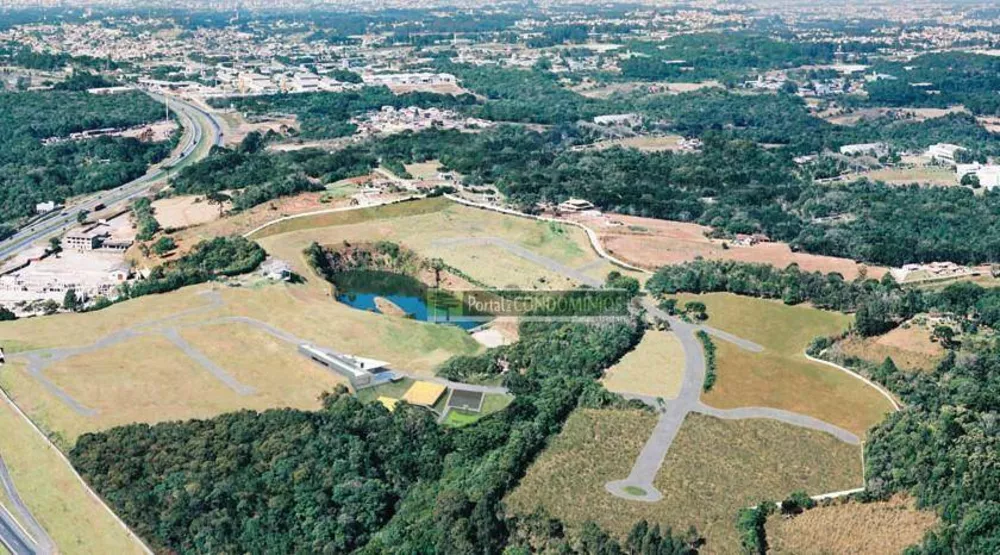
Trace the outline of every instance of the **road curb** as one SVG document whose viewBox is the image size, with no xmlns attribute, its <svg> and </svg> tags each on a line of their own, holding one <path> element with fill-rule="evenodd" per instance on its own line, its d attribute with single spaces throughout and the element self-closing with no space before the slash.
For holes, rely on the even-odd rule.
<svg viewBox="0 0 1000 555">
<path fill-rule="evenodd" d="M 829 366 L 840 370 L 865 383 L 876 390 L 890 402 L 897 413 L 902 408 L 888 390 L 876 383 L 856 372 L 847 368 L 832 362 L 811 356 L 808 352 L 804 352 L 805 357 L 811 361 Z"/>
<path fill-rule="evenodd" d="M 45 441 L 48 447 L 52 449 L 77 479 L 89 496 L 99 503 L 115 521 L 119 525 L 126 531 L 128 536 L 132 539 L 149 555 L 154 555 L 154 553 L 140 536 L 135 533 L 107 504 L 102 497 L 93 490 L 79 474 L 65 455 L 35 423 L 20 408 L 10 397 L 4 389 L 0 386 L 0 396 L 7 404 L 11 406 L 20 417 L 29 424 L 34 431 Z"/>
</svg>

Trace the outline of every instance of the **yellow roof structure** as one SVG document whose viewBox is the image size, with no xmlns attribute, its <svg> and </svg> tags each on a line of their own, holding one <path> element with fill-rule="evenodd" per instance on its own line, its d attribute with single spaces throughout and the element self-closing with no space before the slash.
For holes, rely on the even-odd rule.
<svg viewBox="0 0 1000 555">
<path fill-rule="evenodd" d="M 399 401 L 399 399 L 383 396 L 381 396 L 376 399 L 386 408 L 390 411 L 390 412 L 394 410 Z"/>
<path fill-rule="evenodd" d="M 402 397 L 402 400 L 414 405 L 430 407 L 434 405 L 445 392 L 446 388 L 445 386 L 428 382 L 417 381 L 413 384 Z"/>
</svg>

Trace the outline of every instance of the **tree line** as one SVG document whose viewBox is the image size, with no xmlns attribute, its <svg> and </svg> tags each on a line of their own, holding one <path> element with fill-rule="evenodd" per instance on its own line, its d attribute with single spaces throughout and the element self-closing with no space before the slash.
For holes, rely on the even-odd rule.
<svg viewBox="0 0 1000 555">
<path fill-rule="evenodd" d="M 595 325 L 576 323 L 522 323 L 519 347 L 490 350 L 477 357 L 465 357 L 451 366 L 467 365 L 463 375 L 501 359 L 513 370 L 502 378 L 516 398 L 508 408 L 458 430 L 439 427 L 427 411 L 402 404 L 392 413 L 377 403 L 363 404 L 342 390 L 325 397 L 320 411 L 273 410 L 262 413 L 246 411 L 205 420 L 149 425 L 131 425 L 81 437 L 70 454 L 74 464 L 123 518 L 158 549 L 181 551 L 242 551 L 397 553 L 529 553 L 545 547 L 568 553 L 692 554 L 701 542 L 694 530 L 680 534 L 641 522 L 622 543 L 590 523 L 574 530 L 543 514 L 510 516 L 501 502 L 576 406 L 604 407 L 625 403 L 596 383 L 603 370 L 639 342 L 643 329 L 635 320 Z"/>
</svg>

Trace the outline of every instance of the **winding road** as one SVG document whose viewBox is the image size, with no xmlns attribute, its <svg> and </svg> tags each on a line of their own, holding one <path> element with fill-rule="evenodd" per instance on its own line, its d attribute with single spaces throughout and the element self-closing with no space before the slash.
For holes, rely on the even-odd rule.
<svg viewBox="0 0 1000 555">
<path fill-rule="evenodd" d="M 688 413 L 695 412 L 727 420 L 746 419 L 769 419 L 804 428 L 827 433 L 841 441 L 854 445 L 860 445 L 861 441 L 855 434 L 827 422 L 805 415 L 773 408 L 759 407 L 744 407 L 733 409 L 720 409 L 708 406 L 700 401 L 705 374 L 705 361 L 702 346 L 695 334 L 700 329 L 750 352 L 760 352 L 764 350 L 760 345 L 714 328 L 690 324 L 668 314 L 656 306 L 650 298 L 644 298 L 644 307 L 654 316 L 669 321 L 673 332 L 682 345 L 685 356 L 684 376 L 678 397 L 665 403 L 656 426 L 637 458 L 628 476 L 623 479 L 607 483 L 605 487 L 613 495 L 632 500 L 655 502 L 662 499 L 662 495 L 654 485 L 655 478 Z M 640 398 L 655 408 L 660 409 L 657 403 L 651 403 L 649 399 Z"/>
<path fill-rule="evenodd" d="M 185 143 L 174 156 L 154 167 L 144 175 L 112 190 L 93 194 L 71 207 L 53 216 L 34 222 L 0 243 L 0 261 L 14 256 L 38 242 L 59 235 L 75 225 L 79 214 L 94 211 L 101 203 L 107 207 L 125 204 L 135 198 L 146 194 L 153 185 L 169 173 L 197 160 L 207 154 L 211 146 L 222 144 L 222 128 L 211 114 L 185 101 L 171 97 L 169 105 L 181 121 L 181 125 L 189 130 Z M 55 552 L 56 546 L 44 529 L 33 516 L 18 494 L 6 466 L 0 457 L 0 485 L 13 506 L 14 515 L 9 508 L 0 505 L 0 544 L 14 555 L 46 554 Z M 84 415 L 94 414 L 93 410 L 81 405 L 43 375 L 43 356 L 28 359 L 30 373 L 48 390 L 78 413 Z M 56 352 L 49 363 L 87 351 L 88 349 Z M 131 330 L 102 340 L 109 344 L 127 339 L 135 335 Z M 165 100 L 160 94 L 146 92 L 156 100 Z"/>
<path fill-rule="evenodd" d="M 29 225 L 11 237 L 0 243 L 0 261 L 17 254 L 42 240 L 59 235 L 77 224 L 78 214 L 91 212 L 100 204 L 110 207 L 124 204 L 147 193 L 152 186 L 171 171 L 175 171 L 207 154 L 210 146 L 222 144 L 221 125 L 211 114 L 192 104 L 175 97 L 170 97 L 169 106 L 178 116 L 183 126 L 190 130 L 185 146 L 173 157 L 152 168 L 144 175 L 130 182 L 111 190 L 92 194 L 82 201 L 55 215 Z M 156 93 L 146 92 L 155 99 L 162 101 L 164 97 Z"/>
</svg>

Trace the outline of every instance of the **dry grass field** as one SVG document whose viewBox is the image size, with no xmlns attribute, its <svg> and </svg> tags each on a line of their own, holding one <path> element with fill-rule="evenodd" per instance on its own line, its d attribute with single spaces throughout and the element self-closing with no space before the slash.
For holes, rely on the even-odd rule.
<svg viewBox="0 0 1000 555">
<path fill-rule="evenodd" d="M 137 554 L 143 553 L 142 549 L 98 502 L 91 497 L 77 480 L 70 467 L 15 411 L 6 401 L 0 401 L 0 449 L 19 494 L 39 522 L 49 533 L 61 553 L 67 555 L 96 553 Z"/>
<path fill-rule="evenodd" d="M 881 181 L 891 185 L 897 185 L 922 184 L 938 186 L 958 186 L 959 182 L 954 171 L 948 168 L 933 166 L 920 166 L 908 168 L 886 168 L 850 175 L 846 180 L 851 180 L 864 177 L 872 181 Z"/>
<path fill-rule="evenodd" d="M 602 280 L 613 267 L 594 253 L 583 230 L 570 226 L 545 223 L 457 205 L 445 199 L 429 199 L 376 208 L 310 216 L 287 221 L 266 229 L 253 237 L 271 254 L 287 261 L 302 275 L 311 275 L 301 253 L 313 241 L 331 246 L 351 242 L 386 240 L 397 242 L 426 258 L 440 258 L 479 281 L 496 286 L 545 289 L 573 287 L 578 283 L 553 269 L 513 252 L 511 247 L 527 249 L 536 255 L 569 269 L 579 269 L 589 277 Z"/>
<path fill-rule="evenodd" d="M 683 137 L 676 135 L 667 135 L 663 136 L 645 136 L 633 137 L 603 141 L 594 145 L 592 148 L 597 149 L 605 149 L 619 146 L 625 148 L 633 148 L 645 152 L 653 152 L 678 151 L 682 150 L 681 144 Z"/>
<path fill-rule="evenodd" d="M 635 349 L 627 354 L 615 365 L 607 370 L 603 381 L 604 385 L 609 391 L 621 393 L 632 393 L 667 399 L 676 398 L 680 390 L 684 369 L 684 352 L 679 340 L 671 332 L 649 330 Z"/>
<path fill-rule="evenodd" d="M 246 408 L 259 410 L 276 407 L 318 408 L 318 395 L 342 382 L 339 378 L 298 355 L 293 344 L 281 341 L 262 331 L 240 322 L 213 323 L 224 317 L 247 317 L 262 321 L 312 343 L 344 352 L 388 361 L 395 367 L 419 374 L 431 375 L 435 367 L 455 354 L 472 354 L 482 347 L 460 329 L 354 310 L 329 298 L 322 290 L 301 286 L 276 285 L 253 289 L 218 289 L 221 304 L 214 305 L 198 294 L 212 288 L 207 285 L 129 301 L 95 313 L 64 315 L 6 323 L 0 330 L 4 338 L 34 337 L 33 348 L 90 345 L 101 337 L 130 328 L 150 333 L 91 352 L 56 361 L 43 375 L 84 406 L 98 412 L 90 416 L 78 414 L 42 386 L 26 369 L 24 363 L 14 362 L 0 373 L 0 384 L 36 422 L 60 438 L 61 446 L 69 447 L 81 433 L 133 422 L 149 422 L 202 417 Z M 250 394 L 240 395 L 156 331 L 163 327 L 175 328 L 186 342 L 242 384 L 254 389 Z M 170 322 L 145 326 L 141 323 L 176 315 Z M 65 324 L 81 330 L 80 334 L 65 334 Z M 172 300 L 176 309 L 167 310 Z"/>
<path fill-rule="evenodd" d="M 752 353 L 722 340 L 714 340 L 718 350 L 718 379 L 711 392 L 703 395 L 703 400 L 711 406 L 722 408 L 757 406 L 777 408 L 809 415 L 862 435 L 871 426 L 880 421 L 892 406 L 879 392 L 844 372 L 806 359 L 803 352 L 814 337 L 838 334 L 850 325 L 851 317 L 838 313 L 818 310 L 805 306 L 788 306 L 778 301 L 763 300 L 729 294 L 678 295 L 681 303 L 696 299 L 706 304 L 710 318 L 706 324 L 758 343 L 766 349 L 760 353 Z"/>
<path fill-rule="evenodd" d="M 967 111 L 962 105 L 945 108 L 865 108 L 843 113 L 839 110 L 833 112 L 817 114 L 822 118 L 834 124 L 852 126 L 857 124 L 863 119 L 873 120 L 890 115 L 915 122 L 921 122 L 929 119 L 940 118 L 952 113 L 962 113 Z"/>
<path fill-rule="evenodd" d="M 753 246 L 723 248 L 724 241 L 708 239 L 704 234 L 711 229 L 697 224 L 620 215 L 607 215 L 596 218 L 578 217 L 579 221 L 591 227 L 599 236 L 602 243 L 611 254 L 637 266 L 654 269 L 664 265 L 679 264 L 696 258 L 730 260 L 771 264 L 782 269 L 794 262 L 804 271 L 837 272 L 849 280 L 854 279 L 862 269 L 871 277 L 879 278 L 888 270 L 878 267 L 867 267 L 849 259 L 792 252 L 787 244 L 775 242 L 758 244 Z M 612 221 L 621 225 L 612 225 Z"/>
<path fill-rule="evenodd" d="M 540 507 L 574 527 L 592 519 L 620 538 L 625 536 L 636 521 L 644 519 L 681 531 L 694 524 L 707 539 L 702 554 L 739 554 L 735 517 L 739 509 L 766 499 L 780 499 L 795 490 L 805 490 L 813 494 L 857 487 L 861 480 L 860 449 L 840 442 L 828 435 L 767 420 L 724 421 L 695 413 L 689 414 L 654 483 L 665 497 L 657 503 L 631 501 L 612 496 L 604 488 L 604 483 L 627 475 L 635 458 L 655 424 L 655 416 L 644 412 L 582 409 L 572 414 L 562 431 L 529 470 L 519 486 L 506 500 L 509 511 L 522 514 Z"/>
<path fill-rule="evenodd" d="M 909 371 L 929 371 L 936 367 L 946 352 L 942 346 L 930 340 L 930 332 L 922 326 L 912 325 L 907 328 L 898 327 L 881 336 L 869 338 L 861 338 L 853 335 L 846 340 L 837 343 L 834 348 L 845 354 L 878 364 L 890 357 L 898 368 Z"/>
<path fill-rule="evenodd" d="M 429 160 L 431 161 L 410 164 L 406 164 L 405 168 L 410 175 L 415 179 L 428 179 L 434 177 L 437 173 L 441 166 L 440 162 L 436 160 Z"/>
<path fill-rule="evenodd" d="M 624 82 L 597 86 L 592 84 L 577 86 L 570 89 L 583 96 L 590 98 L 606 99 L 617 93 L 627 93 L 642 89 L 650 90 L 651 85 L 647 82 Z M 677 94 L 696 91 L 707 88 L 721 88 L 723 84 L 714 80 L 699 82 L 657 83 L 654 88 L 668 94 Z"/>
<path fill-rule="evenodd" d="M 776 555 L 836 555 L 848 553 L 858 555 L 896 555 L 909 546 L 918 543 L 926 532 L 936 525 L 938 519 L 933 512 L 916 510 L 912 500 L 901 497 L 896 497 L 886 502 L 837 504 L 813 509 L 791 518 L 772 516 L 766 526 L 770 552 Z"/>
</svg>

